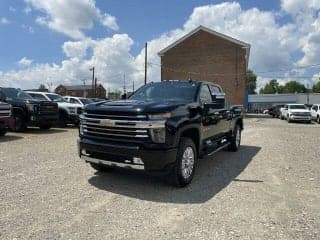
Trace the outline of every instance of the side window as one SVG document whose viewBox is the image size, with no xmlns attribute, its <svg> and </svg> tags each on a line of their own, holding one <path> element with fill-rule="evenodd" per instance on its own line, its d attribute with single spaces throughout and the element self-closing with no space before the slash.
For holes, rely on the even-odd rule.
<svg viewBox="0 0 320 240">
<path fill-rule="evenodd" d="M 75 104 L 79 104 L 78 100 L 73 98 L 70 98 L 70 102 Z"/>
<path fill-rule="evenodd" d="M 212 94 L 217 93 L 221 93 L 221 90 L 216 86 L 210 85 L 209 87 L 211 91 Z"/>
<path fill-rule="evenodd" d="M 43 95 L 39 94 L 33 94 L 35 93 L 29 95 L 33 96 L 31 97 L 41 100 L 47 100 Z"/>
<path fill-rule="evenodd" d="M 202 85 L 201 87 L 200 94 L 199 99 L 200 97 L 200 101 L 202 104 L 206 103 L 210 103 L 212 102 L 212 98 L 208 85 Z"/>
</svg>

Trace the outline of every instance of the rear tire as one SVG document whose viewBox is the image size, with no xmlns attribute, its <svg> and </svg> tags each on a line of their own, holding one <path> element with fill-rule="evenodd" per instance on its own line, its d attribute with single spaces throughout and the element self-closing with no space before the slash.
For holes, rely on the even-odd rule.
<svg viewBox="0 0 320 240">
<path fill-rule="evenodd" d="M 61 128 L 65 128 L 67 125 L 67 120 L 65 114 L 60 112 L 59 115 L 58 126 Z"/>
<path fill-rule="evenodd" d="M 239 147 L 240 149 L 241 141 L 241 127 L 237 124 L 235 127 L 230 140 L 230 145 L 228 146 L 228 150 L 234 152 L 238 151 Z"/>
<path fill-rule="evenodd" d="M 97 171 L 100 172 L 105 172 L 112 171 L 113 169 L 113 168 L 103 165 L 94 163 L 90 163 L 91 167 Z"/>
<path fill-rule="evenodd" d="M 7 132 L 6 130 L 0 130 L 0 136 L 4 136 Z"/>
<path fill-rule="evenodd" d="M 178 149 L 177 156 L 176 160 L 174 164 L 174 167 L 169 177 L 172 185 L 179 188 L 184 187 L 191 183 L 192 180 L 195 172 L 196 163 L 197 161 L 197 154 L 195 145 L 193 141 L 189 138 L 181 138 Z"/>
<path fill-rule="evenodd" d="M 317 116 L 317 120 L 316 120 L 319 125 L 320 123 L 320 116 Z"/>
</svg>

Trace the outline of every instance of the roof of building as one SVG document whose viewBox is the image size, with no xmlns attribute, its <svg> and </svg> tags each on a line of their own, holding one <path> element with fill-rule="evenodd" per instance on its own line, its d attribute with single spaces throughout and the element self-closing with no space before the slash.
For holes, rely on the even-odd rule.
<svg viewBox="0 0 320 240">
<path fill-rule="evenodd" d="M 59 85 L 61 86 L 65 88 L 66 88 L 66 90 L 90 90 L 92 89 L 92 85 L 71 85 L 73 86 Z M 97 87 L 102 86 L 100 87 L 104 87 L 100 84 L 98 84 Z"/>
<path fill-rule="evenodd" d="M 249 56 L 250 54 L 250 44 L 244 42 L 231 37 L 224 34 L 220 33 L 208 28 L 201 25 L 199 26 L 190 32 L 160 51 L 158 54 L 159 56 L 163 56 L 165 53 L 179 44 L 194 34 L 200 31 L 204 31 L 208 33 L 221 38 L 228 41 L 236 44 L 246 49 L 246 62 L 248 67 Z"/>
</svg>

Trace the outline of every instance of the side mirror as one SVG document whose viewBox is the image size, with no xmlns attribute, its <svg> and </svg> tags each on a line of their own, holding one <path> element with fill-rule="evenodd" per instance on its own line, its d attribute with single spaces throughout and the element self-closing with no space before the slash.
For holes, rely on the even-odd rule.
<svg viewBox="0 0 320 240">
<path fill-rule="evenodd" d="M 225 107 L 225 93 L 214 93 L 212 96 L 212 104 L 213 106 L 211 107 L 219 109 L 220 107 L 220 109 Z"/>
</svg>

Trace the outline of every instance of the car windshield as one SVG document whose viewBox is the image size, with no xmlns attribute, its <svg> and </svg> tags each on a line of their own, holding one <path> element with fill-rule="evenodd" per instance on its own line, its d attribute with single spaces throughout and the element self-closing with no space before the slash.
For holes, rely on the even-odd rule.
<svg viewBox="0 0 320 240">
<path fill-rule="evenodd" d="M 158 82 L 156 83 L 152 83 L 142 87 L 135 92 L 129 99 L 135 100 L 158 101 L 174 101 L 193 102 L 195 99 L 197 88 L 197 84 L 193 82 Z"/>
<path fill-rule="evenodd" d="M 33 99 L 29 94 L 21 90 L 13 88 L 3 88 L 1 89 L 5 96 L 8 100 L 20 99 L 24 100 Z"/>
<path fill-rule="evenodd" d="M 288 108 L 293 109 L 307 109 L 305 105 L 290 105 L 290 107 Z"/>
<path fill-rule="evenodd" d="M 46 94 L 50 99 L 51 101 L 56 102 L 66 102 L 66 100 L 59 95 L 53 94 Z"/>
<path fill-rule="evenodd" d="M 93 101 L 89 99 L 84 98 L 80 98 L 80 101 L 85 105 L 92 103 L 93 103 Z"/>
</svg>

